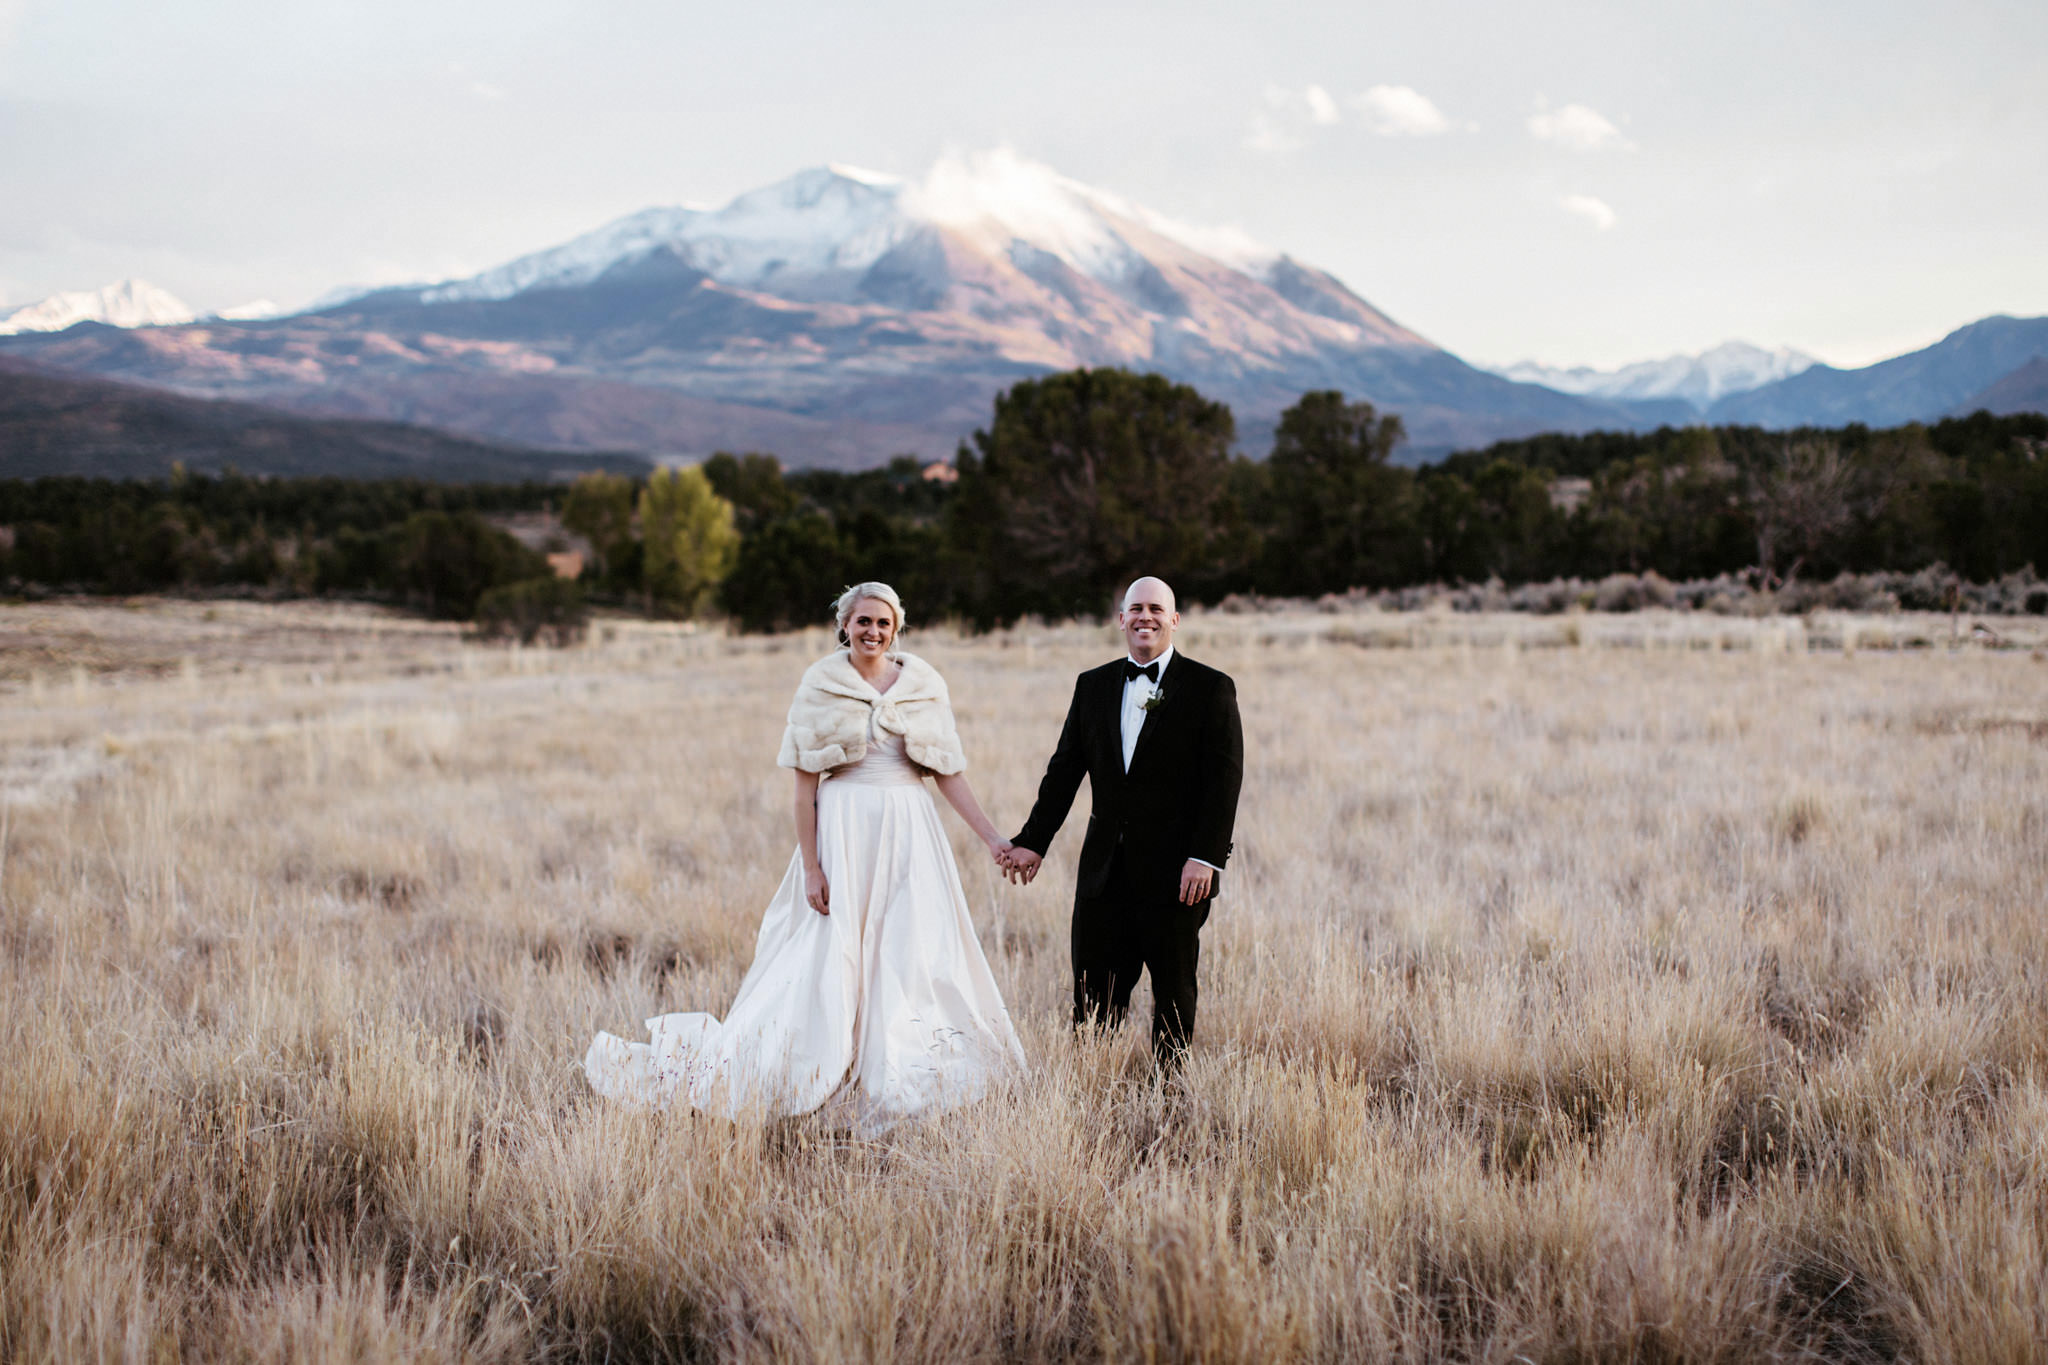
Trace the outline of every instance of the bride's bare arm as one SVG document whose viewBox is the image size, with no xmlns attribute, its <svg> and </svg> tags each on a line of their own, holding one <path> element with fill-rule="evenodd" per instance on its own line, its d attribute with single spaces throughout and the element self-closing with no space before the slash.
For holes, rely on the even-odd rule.
<svg viewBox="0 0 2048 1365">
<path fill-rule="evenodd" d="M 993 853 L 999 853 L 1010 847 L 1010 841 L 1001 836 L 981 808 L 964 773 L 947 775 L 934 775 L 935 784 L 941 794 Z"/>
<path fill-rule="evenodd" d="M 806 901 L 818 914 L 829 914 L 829 890 L 818 854 L 817 828 L 818 824 L 817 803 L 820 775 L 798 769 L 795 773 L 794 820 L 803 862 Z"/>
</svg>

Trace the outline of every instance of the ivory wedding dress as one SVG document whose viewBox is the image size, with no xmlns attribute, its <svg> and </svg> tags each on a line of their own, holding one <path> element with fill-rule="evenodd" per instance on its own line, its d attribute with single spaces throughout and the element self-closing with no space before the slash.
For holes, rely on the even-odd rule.
<svg viewBox="0 0 2048 1365">
<path fill-rule="evenodd" d="M 777 1116 L 821 1111 L 834 1124 L 862 1133 L 878 1133 L 911 1116 L 970 1102 L 1023 1061 L 1021 1046 L 974 931 L 959 874 L 923 773 L 905 757 L 902 738 L 871 724 L 866 757 L 825 777 L 819 786 L 817 846 L 829 890 L 829 915 L 818 915 L 805 901 L 801 851 L 795 855 L 763 919 L 754 960 L 723 1023 L 705 1013 L 668 1014 L 645 1021 L 652 1041 L 638 1044 L 600 1032 L 584 1058 L 593 1089 L 615 1100 L 660 1106 L 681 1102 L 725 1118 L 753 1108 Z"/>
</svg>

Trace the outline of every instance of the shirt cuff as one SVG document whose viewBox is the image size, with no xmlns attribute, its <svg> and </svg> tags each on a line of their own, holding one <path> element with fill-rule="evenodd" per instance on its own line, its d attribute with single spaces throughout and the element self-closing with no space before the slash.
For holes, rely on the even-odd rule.
<svg viewBox="0 0 2048 1365">
<path fill-rule="evenodd" d="M 1198 858 L 1192 857 L 1188 860 L 1209 868 L 1213 871 L 1219 872 L 1223 869 L 1214 864 Z"/>
</svg>

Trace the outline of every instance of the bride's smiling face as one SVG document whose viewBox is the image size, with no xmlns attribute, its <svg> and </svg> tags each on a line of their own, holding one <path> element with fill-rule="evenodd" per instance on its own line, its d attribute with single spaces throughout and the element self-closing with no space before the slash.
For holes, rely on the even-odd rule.
<svg viewBox="0 0 2048 1365">
<path fill-rule="evenodd" d="M 894 641 L 897 631 L 897 624 L 892 610 L 887 603 L 873 598 L 862 598 L 855 602 L 844 629 L 853 655 L 860 660 L 877 661 L 886 656 Z"/>
</svg>

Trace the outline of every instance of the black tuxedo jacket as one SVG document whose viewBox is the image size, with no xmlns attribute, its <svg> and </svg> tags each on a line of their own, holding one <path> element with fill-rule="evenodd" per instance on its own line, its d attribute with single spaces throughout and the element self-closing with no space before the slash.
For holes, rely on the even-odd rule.
<svg viewBox="0 0 2048 1365">
<path fill-rule="evenodd" d="M 1113 857 L 1121 844 L 1129 885 L 1144 901 L 1177 899 L 1184 862 L 1194 857 L 1221 869 L 1227 865 L 1243 768 L 1241 725 L 1231 678 L 1176 651 L 1159 681 L 1160 703 L 1146 715 L 1127 774 L 1123 766 L 1121 721 L 1125 659 L 1080 674 L 1057 747 L 1048 763 L 1034 808 L 1014 843 L 1043 856 L 1066 817 L 1084 774 L 1091 784 L 1092 810 L 1080 857 L 1077 895 L 1100 896 L 1107 883 Z"/>
</svg>

